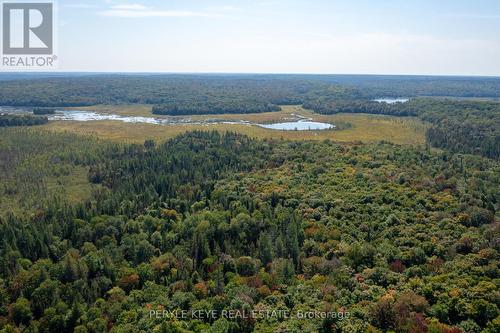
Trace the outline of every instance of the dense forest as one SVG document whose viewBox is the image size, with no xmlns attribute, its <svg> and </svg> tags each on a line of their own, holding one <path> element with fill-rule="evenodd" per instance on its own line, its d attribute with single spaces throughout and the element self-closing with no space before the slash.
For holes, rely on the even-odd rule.
<svg viewBox="0 0 500 333">
<path fill-rule="evenodd" d="M 416 116 L 430 124 L 426 134 L 428 143 L 435 147 L 444 148 L 454 152 L 477 154 L 496 159 L 500 159 L 500 103 L 484 101 L 461 101 L 446 99 L 416 98 L 404 103 L 399 102 L 393 104 L 381 103 L 373 101 L 353 100 L 348 101 L 323 98 L 317 101 L 304 103 L 304 107 L 311 109 L 321 114 L 354 113 L 383 114 L 397 116 Z"/>
<path fill-rule="evenodd" d="M 12 80 L 0 81 L 0 105 L 46 107 L 81 106 L 100 104 L 117 104 L 130 103 L 159 104 L 158 110 L 167 108 L 173 103 L 183 110 L 199 113 L 206 111 L 206 105 L 216 106 L 225 112 L 229 112 L 234 105 L 238 108 L 231 112 L 259 112 L 268 111 L 268 104 L 300 104 L 302 95 L 309 91 L 322 87 L 326 89 L 332 85 L 326 83 L 301 79 L 284 79 L 264 76 L 226 76 L 156 75 L 143 76 L 139 75 L 105 75 L 101 76 L 73 77 L 21 80 Z M 338 87 L 339 95 L 348 89 Z M 256 110 L 259 104 L 265 108 L 262 110 Z M 350 96 L 352 92 L 345 92 L 344 97 Z"/>
<path fill-rule="evenodd" d="M 500 79 L 490 78 L 312 75 L 59 75 L 28 74 L 0 76 L 0 105 L 32 107 L 33 114 L 0 114 L 0 333 L 209 332 L 286 332 L 497 333 L 500 329 L 499 263 L 500 237 L 498 214 L 500 199 L 500 102 L 452 99 L 442 97 L 500 97 Z M 55 107 L 103 104 L 143 103 L 153 105 L 153 114 L 174 115 L 271 112 L 280 110 L 280 105 L 297 104 L 320 114 L 363 113 L 419 118 L 426 123 L 426 147 L 400 146 L 383 141 L 371 144 L 275 140 L 258 140 L 230 132 L 189 132 L 165 142 L 146 141 L 142 144 L 124 144 L 68 133 L 54 133 L 34 125 L 46 124 Z M 411 97 L 407 103 L 376 103 L 376 97 Z"/>
<path fill-rule="evenodd" d="M 457 101 L 441 100 L 443 101 L 422 100 L 419 113 L 419 117 L 423 120 L 428 122 L 433 125 L 427 130 L 427 141 L 433 146 L 443 148 L 455 152 L 477 154 L 498 160 L 500 159 L 500 103 L 496 102 L 479 102 Z"/>
<path fill-rule="evenodd" d="M 267 102 L 278 104 L 300 104 L 308 93 L 323 90 L 322 95 L 329 90 L 343 87 L 345 97 L 372 99 L 383 97 L 450 96 L 461 97 L 500 97 L 500 79 L 483 77 L 451 77 L 352 75 L 297 75 L 215 74 L 211 75 L 165 74 L 82 74 L 75 73 L 52 75 L 42 73 L 29 75 L 0 73 L 0 105 L 55 106 L 83 105 L 105 103 L 140 103 L 155 104 L 168 101 L 172 99 L 196 100 L 198 96 L 210 97 L 215 92 L 235 93 L 241 96 L 260 96 Z"/>
<path fill-rule="evenodd" d="M 434 76 L 383 75 L 322 75 L 314 77 L 328 83 L 345 86 L 354 87 L 362 91 L 365 98 L 372 99 L 383 97 L 402 97 L 434 96 L 441 97 L 445 96 L 462 97 L 500 97 L 500 79 L 497 77 L 478 77 L 442 76 L 438 77 Z"/>
<path fill-rule="evenodd" d="M 352 113 L 380 114 L 398 116 L 417 116 L 419 113 L 419 105 L 413 100 L 409 102 L 404 102 L 389 103 L 366 100 L 350 100 L 328 99 L 323 98 L 321 99 L 307 101 L 303 105 L 304 108 L 313 110 L 318 113 L 325 114 Z"/>
<path fill-rule="evenodd" d="M 48 117 L 29 115 L 22 115 L 4 114 L 0 114 L 0 127 L 15 126 L 30 126 L 46 124 L 48 121 Z"/>
<path fill-rule="evenodd" d="M 41 108 L 37 107 L 39 108 L 34 108 L 33 111 L 32 111 L 34 115 L 42 115 L 55 114 L 55 109 L 53 108 Z"/>
<path fill-rule="evenodd" d="M 328 142 L 259 141 L 234 133 L 191 132 L 161 144 L 148 140 L 142 145 L 113 144 L 92 138 L 19 128 L 0 129 L 0 192 L 2 200 L 13 198 L 21 205 L 32 188 L 46 198 L 16 214 L 5 209 L 0 222 L 0 332 L 13 332 L 275 332 L 499 332 L 499 231 L 496 219 L 500 197 L 500 166 L 496 161 L 478 156 L 389 144 L 339 144 Z M 42 191 L 49 182 L 84 167 L 93 190 L 88 198 L 71 202 L 59 194 Z M 187 318 L 159 318 L 152 313 L 167 311 L 187 311 Z M 196 316 L 215 309 L 219 316 Z M 253 310 L 266 315 L 242 317 Z M 285 318 L 268 314 L 290 312 Z M 301 318 L 298 313 L 312 313 L 312 317 Z M 221 313 L 235 313 L 234 317 L 220 316 Z M 21 183 L 25 192 L 15 192 Z"/>
<path fill-rule="evenodd" d="M 210 112 L 241 113 L 273 111 L 279 105 L 313 103 L 334 99 L 341 100 L 367 100 L 383 97 L 450 96 L 465 97 L 500 97 L 500 78 L 450 77 L 316 75 L 210 75 L 122 74 L 54 75 L 45 77 L 41 74 L 37 75 L 17 76 L 0 75 L 0 105 L 42 107 L 82 106 L 100 104 L 144 103 L 158 105 L 156 109 L 160 112 L 205 113 L 210 105 Z"/>
<path fill-rule="evenodd" d="M 230 100 L 221 102 L 203 101 L 194 103 L 191 101 L 185 103 L 173 102 L 169 104 L 165 103 L 153 106 L 152 111 L 153 114 L 177 116 L 182 115 L 209 114 L 221 114 L 238 113 L 240 114 L 265 112 L 280 111 L 280 106 L 253 100 L 237 99 L 239 100 Z"/>
</svg>

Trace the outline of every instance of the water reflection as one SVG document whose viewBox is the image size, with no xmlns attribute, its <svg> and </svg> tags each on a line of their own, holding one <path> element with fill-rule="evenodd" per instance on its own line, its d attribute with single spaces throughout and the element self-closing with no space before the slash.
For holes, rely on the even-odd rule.
<svg viewBox="0 0 500 333">
<path fill-rule="evenodd" d="M 263 127 L 268 129 L 281 130 L 322 130 L 335 128 L 335 126 L 331 124 L 311 121 L 307 121 L 299 120 L 301 121 L 290 122 L 286 122 L 270 124 L 258 124 L 258 126 Z"/>
</svg>

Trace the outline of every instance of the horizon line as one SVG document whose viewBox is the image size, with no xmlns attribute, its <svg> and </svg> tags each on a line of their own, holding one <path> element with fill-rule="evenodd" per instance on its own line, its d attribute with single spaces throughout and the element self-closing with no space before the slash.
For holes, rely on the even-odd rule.
<svg viewBox="0 0 500 333">
<path fill-rule="evenodd" d="M 400 76 L 423 77 L 453 77 L 496 78 L 500 78 L 500 74 L 492 75 L 470 74 L 419 74 L 411 73 L 407 74 L 379 73 L 324 73 L 302 72 L 202 72 L 150 71 L 81 71 L 75 70 L 77 71 L 0 71 L 0 75 L 8 74 L 11 75 L 29 75 L 38 74 L 42 75 L 59 74 L 119 74 L 166 75 L 277 75 L 291 75 L 314 76 Z"/>
</svg>

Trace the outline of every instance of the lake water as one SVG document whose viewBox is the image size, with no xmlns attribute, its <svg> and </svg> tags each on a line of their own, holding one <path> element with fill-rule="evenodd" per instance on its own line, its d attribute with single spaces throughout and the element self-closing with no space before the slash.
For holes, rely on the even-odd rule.
<svg viewBox="0 0 500 333">
<path fill-rule="evenodd" d="M 286 122 L 270 124 L 258 124 L 258 126 L 269 129 L 280 130 L 289 130 L 287 131 L 294 130 L 322 130 L 335 128 L 335 126 L 331 124 L 318 122 L 310 121 L 299 120 L 294 122 Z"/>
<path fill-rule="evenodd" d="M 405 103 L 409 101 L 409 98 L 381 98 L 379 99 L 374 99 L 374 101 L 381 103 L 393 104 L 398 103 Z"/>
<path fill-rule="evenodd" d="M 63 120 L 80 121 L 87 122 L 85 121 L 108 120 L 114 120 L 132 123 L 140 123 L 161 124 L 163 120 L 150 117 L 121 116 L 114 114 L 103 114 L 95 112 L 89 111 L 57 111 L 56 114 L 48 116 L 49 120 Z"/>
<path fill-rule="evenodd" d="M 143 123 L 163 125 L 195 124 L 201 125 L 210 124 L 251 124 L 248 122 L 243 120 L 235 121 L 226 121 L 215 118 L 208 118 L 202 121 L 195 121 L 190 117 L 170 116 L 172 117 L 165 116 L 161 118 L 136 116 L 122 116 L 115 114 L 104 114 L 91 111 L 64 110 L 62 111 L 56 111 L 56 114 L 47 116 L 49 120 L 68 121 L 81 121 L 85 122 L 88 121 L 111 120 L 120 121 L 130 123 Z"/>
<path fill-rule="evenodd" d="M 322 130 L 335 128 L 335 125 L 326 123 L 316 122 L 298 115 L 292 115 L 298 120 L 271 124 L 263 124 L 253 123 L 243 120 L 228 121 L 216 118 L 209 118 L 202 121 L 196 121 L 189 117 L 157 117 L 122 116 L 115 114 L 98 113 L 93 111 L 71 110 L 56 110 L 56 114 L 47 115 L 48 119 L 54 121 L 80 121 L 80 122 L 109 120 L 131 123 L 143 123 L 165 125 L 195 124 L 198 125 L 221 124 L 233 124 L 254 125 L 269 129 L 290 131 L 293 130 Z M 0 107 L 0 113 L 22 113 L 26 114 L 31 113 L 31 109 L 27 108 Z"/>
</svg>

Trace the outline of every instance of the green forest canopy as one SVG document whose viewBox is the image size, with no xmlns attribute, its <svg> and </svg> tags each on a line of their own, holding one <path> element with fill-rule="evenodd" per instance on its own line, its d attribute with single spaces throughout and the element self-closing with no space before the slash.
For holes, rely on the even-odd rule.
<svg viewBox="0 0 500 333">
<path fill-rule="evenodd" d="M 389 144 L 341 145 L 330 142 L 257 141 L 234 133 L 192 132 L 158 145 L 149 140 L 142 145 L 118 145 L 68 134 L 55 134 L 20 128 L 0 129 L 0 146 L 2 178 L 14 188 L 20 183 L 37 188 L 54 176 L 52 169 L 70 171 L 77 166 L 87 166 L 95 191 L 86 201 L 71 203 L 60 197 L 40 201 L 39 207 L 19 215 L 4 212 L 0 224 L 2 239 L 0 246 L 0 328 L 10 332 L 16 327 L 32 332 L 138 332 L 142 330 L 153 332 L 267 332 L 283 330 L 292 332 L 381 331 L 416 332 L 496 332 L 498 325 L 498 225 L 494 222 L 500 196 L 499 164 L 491 159 Z M 244 311 L 252 308 L 349 312 L 348 319 L 276 320 L 263 318 L 254 321 L 218 319 L 172 321 L 150 318 L 150 309 L 220 309 Z M 39 174 L 29 182 L 20 175 Z M 17 196 L 4 188 L 3 196 Z"/>
<path fill-rule="evenodd" d="M 1 115 L 0 120 L 0 268 L 0 332 L 9 332 L 349 332 L 498 332 L 500 324 L 498 213 L 500 199 L 499 130 L 499 103 L 421 98 L 391 105 L 369 101 L 378 96 L 419 96 L 428 94 L 473 97 L 496 96 L 497 79 L 482 78 L 376 77 L 340 76 L 111 76 L 61 77 L 0 81 L 0 104 L 49 107 L 103 103 L 157 103 L 156 112 L 244 112 L 268 105 L 271 111 L 279 104 L 301 104 L 319 113 L 357 112 L 419 117 L 430 124 L 427 134 L 428 144 L 443 149 L 435 152 L 427 147 L 399 146 L 383 142 L 376 144 L 338 144 L 331 142 L 294 142 L 282 140 L 254 140 L 236 133 L 190 132 L 161 144 L 148 140 L 142 145 L 118 144 L 66 133 L 58 134 L 20 126 L 46 122 L 47 117 Z M 151 318 L 152 309 L 248 311 L 252 309 L 349 313 L 347 318 L 275 319 L 266 317 L 249 320 L 218 318 L 175 320 Z M 69 179 L 75 179 L 84 169 L 86 179 L 71 191 L 85 187 L 87 195 L 69 198 L 72 193 L 56 191 Z"/>
</svg>

